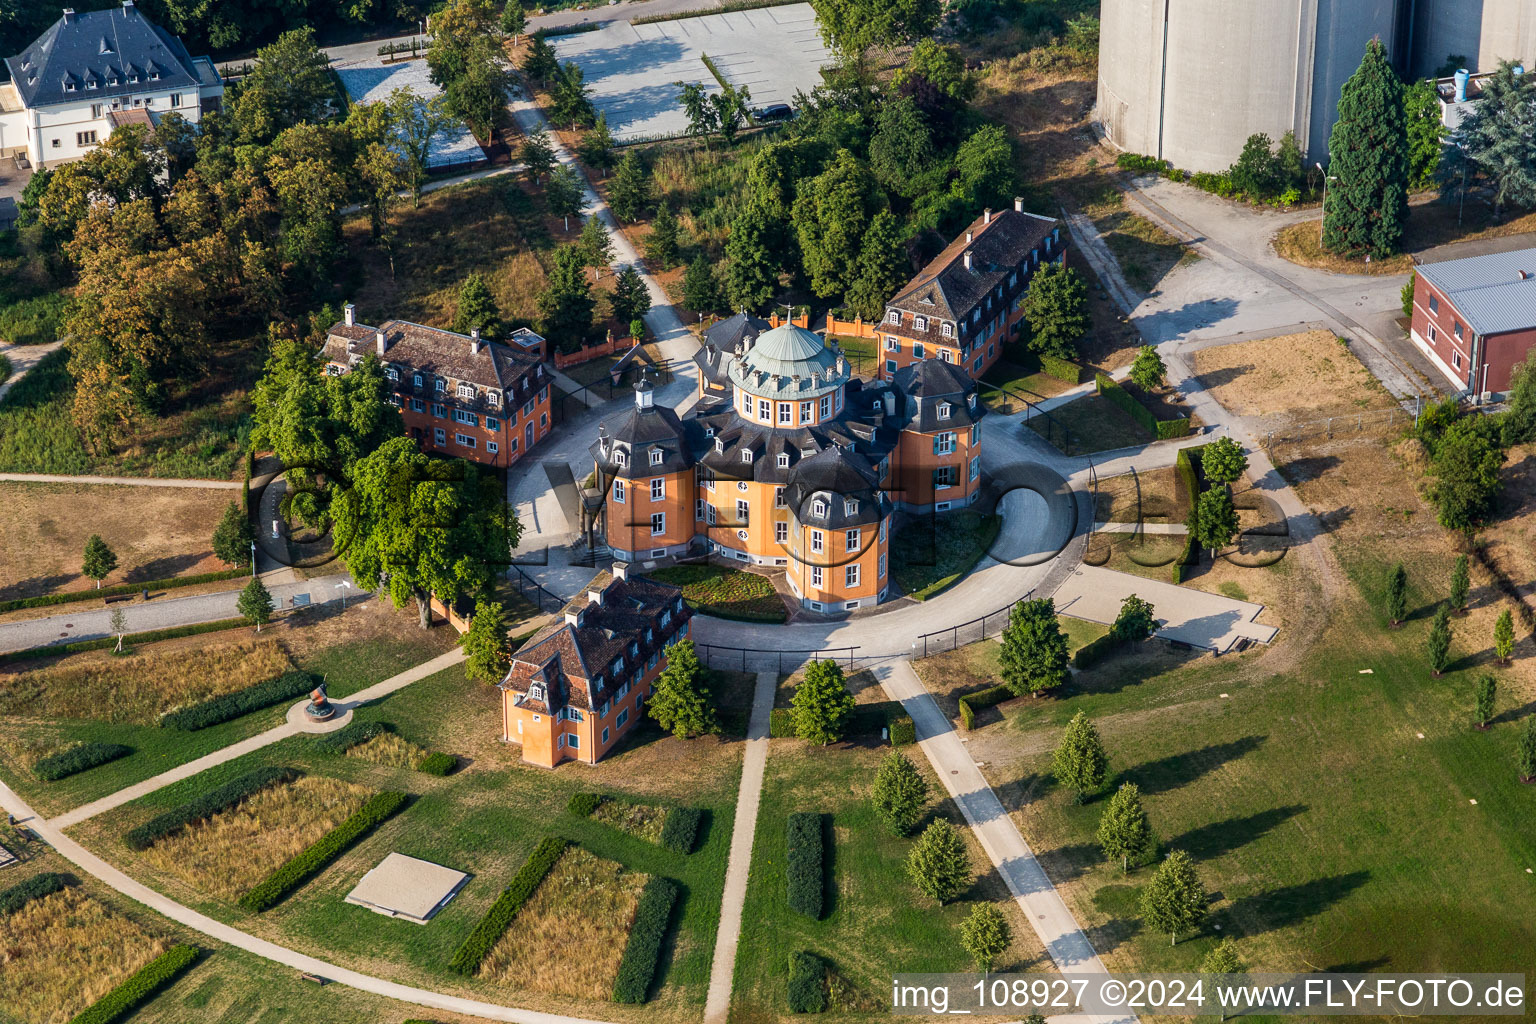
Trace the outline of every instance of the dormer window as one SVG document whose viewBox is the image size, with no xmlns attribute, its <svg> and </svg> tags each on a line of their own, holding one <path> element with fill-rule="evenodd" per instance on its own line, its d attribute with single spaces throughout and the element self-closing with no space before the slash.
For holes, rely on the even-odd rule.
<svg viewBox="0 0 1536 1024">
<path fill-rule="evenodd" d="M 899 326 L 901 322 L 901 312 L 892 308 L 887 315 L 887 320 L 889 324 Z"/>
<path fill-rule="evenodd" d="M 937 413 L 940 419 L 946 419 L 950 418 L 952 408 L 949 403 L 945 402 L 938 405 Z"/>
<path fill-rule="evenodd" d="M 949 338 L 953 336 L 953 325 L 948 322 L 941 323 L 941 335 L 945 338 Z"/>
<path fill-rule="evenodd" d="M 616 447 L 613 453 L 613 461 L 616 466 L 623 467 L 627 465 L 627 453 L 621 448 Z"/>
<path fill-rule="evenodd" d="M 152 81 L 158 81 L 160 77 L 160 73 L 157 71 L 151 71 L 148 78 Z"/>
<path fill-rule="evenodd" d="M 851 516 L 856 514 L 858 509 L 858 504 L 857 500 L 851 499 L 845 499 L 844 504 L 844 515 Z"/>
<path fill-rule="evenodd" d="M 544 702 L 544 689 L 542 685 L 537 683 L 532 683 L 529 687 L 527 694 L 527 698 L 531 701 Z"/>
<path fill-rule="evenodd" d="M 790 462 L 790 456 L 786 453 L 780 453 L 777 457 L 777 466 L 780 468 L 785 468 L 789 466 Z"/>
<path fill-rule="evenodd" d="M 435 391 L 440 394 L 446 390 L 446 381 L 441 378 L 436 378 L 434 382 Z"/>
<path fill-rule="evenodd" d="M 828 509 L 827 503 L 821 499 L 817 499 L 813 504 L 813 513 L 815 516 L 822 517 L 826 516 Z"/>
<path fill-rule="evenodd" d="M 717 454 L 723 454 L 724 450 L 724 443 L 723 438 L 716 438 L 715 443 L 715 450 Z"/>
<path fill-rule="evenodd" d="M 398 381 L 399 377 L 399 372 L 395 367 L 391 366 L 385 368 L 385 374 L 388 379 L 392 381 Z"/>
<path fill-rule="evenodd" d="M 705 438 L 713 438 L 715 435 L 715 431 L 713 427 L 706 427 L 704 431 Z"/>
<path fill-rule="evenodd" d="M 493 408 L 499 407 L 500 403 L 500 399 L 499 392 L 493 390 L 486 392 L 486 399 L 489 406 Z"/>
<path fill-rule="evenodd" d="M 664 457 L 664 451 L 658 448 L 650 449 L 650 465 L 658 465 L 662 464 Z"/>
<path fill-rule="evenodd" d="M 743 449 L 741 453 L 741 461 L 745 463 L 751 463 L 753 460 L 753 456 L 750 449 Z"/>
<path fill-rule="evenodd" d="M 97 88 L 97 81 L 93 78 L 86 80 L 86 88 L 89 90 L 93 90 Z"/>
<path fill-rule="evenodd" d="M 110 42 L 105 36 L 100 41 L 99 54 L 109 54 L 113 52 Z"/>
<path fill-rule="evenodd" d="M 921 332 L 927 331 L 927 318 L 922 316 L 916 316 L 914 319 L 914 330 Z"/>
<path fill-rule="evenodd" d="M 460 400 L 467 401 L 473 401 L 475 398 L 475 388 L 473 384 L 461 383 L 457 387 L 457 395 Z"/>
</svg>

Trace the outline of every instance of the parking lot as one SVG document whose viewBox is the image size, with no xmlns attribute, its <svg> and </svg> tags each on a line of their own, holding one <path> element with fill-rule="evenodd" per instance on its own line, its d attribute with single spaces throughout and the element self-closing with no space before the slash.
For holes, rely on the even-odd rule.
<svg viewBox="0 0 1536 1024">
<path fill-rule="evenodd" d="M 707 55 L 730 85 L 748 88 L 752 107 L 792 101 L 797 91 L 809 92 L 821 82 L 820 69 L 833 59 L 818 34 L 813 9 L 806 3 L 637 25 L 619 21 L 592 32 L 556 37 L 549 40 L 561 61 L 573 61 L 583 69 L 593 103 L 605 115 L 616 138 L 625 141 L 682 135 L 687 131 L 687 119 L 677 101 L 679 83 L 698 83 L 714 94 L 720 87 L 702 58 Z"/>
</svg>

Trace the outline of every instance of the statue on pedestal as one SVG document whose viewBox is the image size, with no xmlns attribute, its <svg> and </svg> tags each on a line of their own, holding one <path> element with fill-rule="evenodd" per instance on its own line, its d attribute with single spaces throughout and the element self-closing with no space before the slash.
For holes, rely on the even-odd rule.
<svg viewBox="0 0 1536 1024">
<path fill-rule="evenodd" d="M 329 702 L 326 690 L 326 684 L 323 682 L 312 691 L 310 701 L 304 710 L 311 721 L 324 721 L 333 716 L 336 708 Z"/>
</svg>

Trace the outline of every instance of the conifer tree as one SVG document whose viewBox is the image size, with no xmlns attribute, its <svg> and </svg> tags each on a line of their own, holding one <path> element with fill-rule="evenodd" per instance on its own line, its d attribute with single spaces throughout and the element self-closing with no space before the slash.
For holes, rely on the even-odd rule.
<svg viewBox="0 0 1536 1024">
<path fill-rule="evenodd" d="M 679 738 L 687 739 L 718 731 L 716 713 L 711 704 L 706 669 L 700 664 L 692 639 L 684 639 L 666 649 L 667 666 L 657 678 L 653 693 L 646 701 L 650 716 L 663 728 Z"/>
<path fill-rule="evenodd" d="M 1536 779 L 1536 716 L 1527 716 L 1517 750 L 1517 764 L 1519 777 L 1522 782 L 1530 782 Z"/>
<path fill-rule="evenodd" d="M 659 205 L 651 224 L 651 230 L 645 241 L 646 256 L 656 264 L 658 269 L 665 271 L 676 264 L 679 247 L 679 223 L 669 204 L 663 200 Z"/>
<path fill-rule="evenodd" d="M 1097 730 L 1084 712 L 1079 711 L 1068 724 L 1062 739 L 1053 756 L 1052 771 L 1057 782 L 1073 792 L 1075 802 L 1080 804 L 1103 789 L 1108 777 L 1108 758 Z"/>
<path fill-rule="evenodd" d="M 1391 66 L 1385 46 L 1379 39 L 1370 40 L 1358 70 L 1343 86 L 1338 105 L 1338 119 L 1329 138 L 1329 174 L 1337 180 L 1330 182 L 1324 219 L 1323 244 L 1330 251 L 1344 256 L 1370 255 L 1381 259 L 1399 252 L 1407 209 L 1406 193 L 1408 174 L 1407 135 L 1402 83 Z"/>
<path fill-rule="evenodd" d="M 452 330 L 465 335 L 477 328 L 483 338 L 494 339 L 500 335 L 502 323 L 499 309 L 482 275 L 478 273 L 471 273 L 461 285 L 458 298 L 458 304 L 452 324 Z"/>
<path fill-rule="evenodd" d="M 928 785 L 911 760 L 898 751 L 891 751 L 884 756 L 877 771 L 871 798 L 874 807 L 892 834 L 900 836 L 908 833 L 921 817 L 929 794 Z"/>
<path fill-rule="evenodd" d="M 1502 664 L 1508 665 L 1514 644 L 1513 618 L 1509 609 L 1505 608 L 1501 612 L 1496 621 L 1494 631 L 1494 641 L 1496 654 Z"/>
<path fill-rule="evenodd" d="M 505 622 L 505 609 L 500 603 L 481 599 L 477 601 L 468 629 L 459 641 L 466 655 L 466 674 L 472 679 L 492 685 L 500 683 L 511 668 L 513 648 Z"/>
<path fill-rule="evenodd" d="M 1059 624 L 1051 597 L 1019 601 L 1011 610 L 1009 621 L 1002 634 L 1001 673 L 1004 682 L 1015 695 L 1040 692 L 1061 685 L 1068 677 L 1069 650 L 1066 637 Z"/>
<path fill-rule="evenodd" d="M 950 821 L 941 819 L 932 823 L 921 835 L 909 855 L 907 865 L 909 877 L 919 890 L 942 905 L 959 895 L 969 881 L 970 873 L 969 859 L 963 837 Z"/>
<path fill-rule="evenodd" d="M 1399 625 L 1406 615 L 1406 600 L 1407 578 L 1405 569 L 1402 563 L 1397 563 L 1387 579 L 1386 608 L 1391 626 L 1395 627 Z"/>
<path fill-rule="evenodd" d="M 619 162 L 609 186 L 609 204 L 615 216 L 623 222 L 633 222 L 641 216 L 651 200 L 651 185 L 650 176 L 637 151 L 631 148 Z"/>
<path fill-rule="evenodd" d="M 714 275 L 713 267 L 705 256 L 700 252 L 689 265 L 684 275 L 682 286 L 683 292 L 683 305 L 696 313 L 712 312 L 718 309 L 720 302 L 719 290 Z"/>
<path fill-rule="evenodd" d="M 1457 557 L 1454 565 L 1450 585 L 1449 603 L 1452 609 L 1458 614 L 1465 614 L 1470 586 L 1469 575 L 1469 561 L 1467 555 L 1462 554 Z"/>
<path fill-rule="evenodd" d="M 791 713 L 797 737 L 824 745 L 841 739 L 855 704 L 854 696 L 847 690 L 842 668 L 836 662 L 824 660 L 812 661 L 807 667 L 803 679 L 791 700 Z"/>
<path fill-rule="evenodd" d="M 247 515 L 243 513 L 237 503 L 230 502 L 213 534 L 212 545 L 214 553 L 220 560 L 233 567 L 248 566 L 251 559 L 251 545 L 254 539 L 254 530 Z"/>
<path fill-rule="evenodd" d="M 237 600 L 237 609 L 242 616 L 255 624 L 259 634 L 263 625 L 270 620 L 273 610 L 273 601 L 270 593 L 259 578 L 252 578 L 241 592 Z"/>
<path fill-rule="evenodd" d="M 600 277 L 602 268 L 610 266 L 615 256 L 614 245 L 606 227 L 598 216 L 592 215 L 585 220 L 582 232 L 576 244 L 581 247 L 585 265 L 594 270 L 594 280 Z"/>
<path fill-rule="evenodd" d="M 93 533 L 85 544 L 82 561 L 82 574 L 96 582 L 96 588 L 100 589 L 102 581 L 117 568 L 118 562 L 117 556 L 99 535 Z"/>
<path fill-rule="evenodd" d="M 618 274 L 614 283 L 614 290 L 610 297 L 610 304 L 615 318 L 622 323 L 631 323 L 637 320 L 650 310 L 652 303 L 651 295 L 639 273 L 633 265 L 627 263 Z"/>
<path fill-rule="evenodd" d="M 1451 639 L 1451 630 L 1448 609 L 1442 604 L 1435 613 L 1427 642 L 1428 656 L 1433 675 L 1437 678 L 1441 676 L 1448 664 Z"/>
<path fill-rule="evenodd" d="M 1493 676 L 1485 675 L 1480 678 L 1475 697 L 1475 719 L 1478 727 L 1486 729 L 1494 711 L 1496 692 L 1496 682 Z"/>
<path fill-rule="evenodd" d="M 1155 851 L 1157 843 L 1140 798 L 1139 787 L 1127 781 L 1111 796 L 1101 817 L 1097 832 L 1098 841 L 1108 859 L 1122 859 L 1122 872 L 1128 872 L 1130 860 L 1134 859 L 1141 863 Z"/>
<path fill-rule="evenodd" d="M 545 201 L 551 215 L 562 217 L 564 231 L 569 231 L 569 220 L 573 217 L 580 218 L 586 205 L 585 190 L 578 174 L 568 166 L 560 165 L 553 170 L 545 187 Z"/>
</svg>

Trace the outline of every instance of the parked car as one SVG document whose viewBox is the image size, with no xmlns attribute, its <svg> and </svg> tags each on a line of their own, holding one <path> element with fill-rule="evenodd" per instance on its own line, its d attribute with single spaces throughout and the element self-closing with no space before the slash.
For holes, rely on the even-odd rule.
<svg viewBox="0 0 1536 1024">
<path fill-rule="evenodd" d="M 760 123 L 766 123 L 786 121 L 793 117 L 793 108 L 787 103 L 776 103 L 754 110 L 754 118 Z"/>
</svg>

